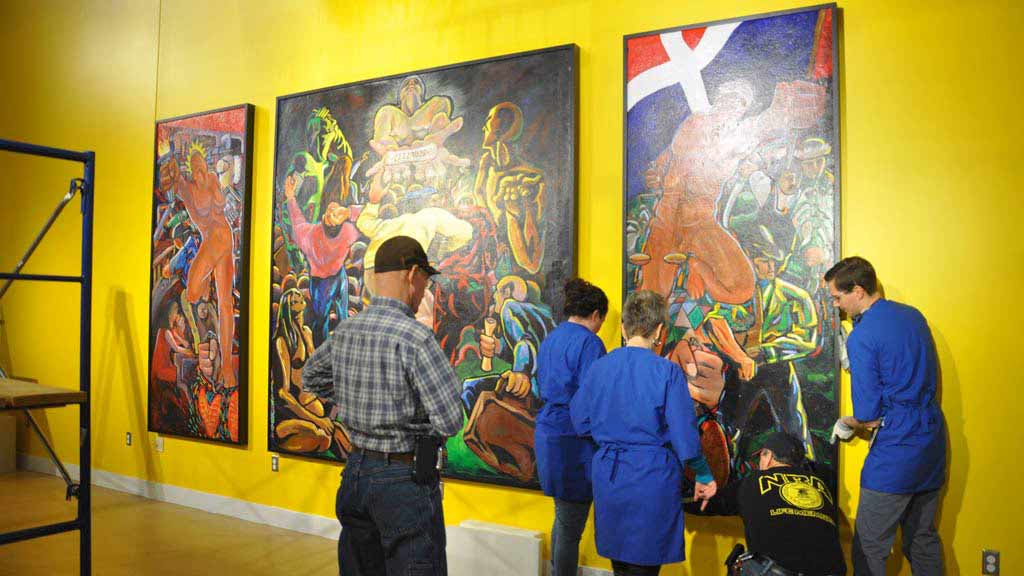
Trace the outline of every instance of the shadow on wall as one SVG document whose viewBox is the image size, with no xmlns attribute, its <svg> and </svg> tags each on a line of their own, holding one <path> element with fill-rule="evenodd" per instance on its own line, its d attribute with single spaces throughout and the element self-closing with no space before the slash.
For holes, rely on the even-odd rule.
<svg viewBox="0 0 1024 576">
<path fill-rule="evenodd" d="M 936 520 L 943 543 L 945 567 L 946 574 L 955 575 L 961 574 L 959 562 L 952 545 L 956 529 L 957 520 L 962 509 L 967 478 L 967 472 L 970 468 L 970 458 L 968 442 L 964 433 L 963 398 L 960 377 L 956 366 L 955 357 L 944 334 L 938 331 L 932 325 L 932 332 L 939 360 L 937 397 L 945 416 L 947 436 L 947 479 L 942 491 L 940 506 Z"/>
<path fill-rule="evenodd" d="M 147 399 L 148 389 L 146 385 L 148 368 L 140 365 L 139 359 L 148 357 L 148 344 L 139 341 L 139 328 L 133 324 L 133 297 L 122 287 L 111 287 L 107 293 L 106 307 L 102 315 L 94 314 L 94 331 L 101 333 L 94 350 L 93 386 L 91 394 L 94 437 L 93 466 L 103 468 L 113 447 L 122 447 L 124 441 L 119 432 L 103 424 L 108 421 L 113 405 L 123 405 L 128 411 L 137 442 L 143 442 L 141 453 L 143 458 L 144 479 L 151 480 L 158 477 L 159 471 L 153 452 L 148 448 Z M 126 385 L 122 392 L 127 396 L 123 404 L 112 402 L 116 391 L 109 383 L 117 381 L 119 371 Z M 98 318 L 103 318 L 102 324 L 95 323 Z"/>
</svg>

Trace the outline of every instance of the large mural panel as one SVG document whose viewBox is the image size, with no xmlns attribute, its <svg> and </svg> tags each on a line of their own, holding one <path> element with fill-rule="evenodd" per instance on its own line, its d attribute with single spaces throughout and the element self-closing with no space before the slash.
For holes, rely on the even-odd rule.
<svg viewBox="0 0 1024 576">
<path fill-rule="evenodd" d="M 625 39 L 624 295 L 639 289 L 653 290 L 669 298 L 671 327 L 660 353 L 681 365 L 696 364 L 699 375 L 689 379 L 700 421 L 702 444 L 721 491 L 757 466 L 756 454 L 766 433 L 781 429 L 803 440 L 809 458 L 833 468 L 837 452 L 827 442 L 837 411 L 836 319 L 821 277 L 839 254 L 838 119 L 835 51 L 836 7 L 830 5 L 630 36 Z"/>
<path fill-rule="evenodd" d="M 330 401 L 302 391 L 302 366 L 340 321 L 363 310 L 370 298 L 376 247 L 399 233 L 417 238 L 441 271 L 426 297 L 431 304 L 418 318 L 432 328 L 461 380 L 465 427 L 448 442 L 447 476 L 527 487 L 537 486 L 533 441 L 534 420 L 540 404 L 536 389 L 536 355 L 540 343 L 559 319 L 562 286 L 575 272 L 576 121 L 576 47 L 566 46 L 328 88 L 278 98 L 275 155 L 272 264 L 269 449 L 331 460 L 343 460 L 352 447 Z"/>
<path fill-rule="evenodd" d="M 236 444 L 246 444 L 247 412 L 246 366 L 248 233 L 250 205 L 253 107 L 249 104 L 160 121 L 156 124 L 152 221 L 150 338 L 150 389 L 148 401 L 148 427 L 150 431 Z"/>
</svg>

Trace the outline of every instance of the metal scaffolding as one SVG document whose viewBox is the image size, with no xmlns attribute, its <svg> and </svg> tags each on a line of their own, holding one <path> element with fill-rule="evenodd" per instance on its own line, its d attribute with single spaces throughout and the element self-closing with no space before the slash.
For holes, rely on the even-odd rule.
<svg viewBox="0 0 1024 576">
<path fill-rule="evenodd" d="M 4 151 L 83 163 L 83 177 L 72 179 L 69 190 L 59 203 L 12 273 L 0 273 L 0 280 L 6 280 L 0 291 L 1 300 L 13 281 L 71 282 L 80 284 L 81 290 L 79 394 L 72 399 L 58 390 L 35 385 L 31 401 L 18 403 L 29 396 L 11 396 L 7 404 L 0 403 L 0 410 L 23 410 L 67 484 L 67 498 L 76 497 L 78 503 L 77 518 L 71 521 L 41 526 L 0 534 L 0 545 L 71 531 L 78 530 L 80 538 L 80 575 L 91 575 L 91 459 L 90 409 L 91 359 L 91 311 L 93 212 L 95 164 L 95 153 L 72 151 L 0 139 L 0 151 Z M 76 193 L 80 193 L 82 222 L 81 263 L 81 274 L 77 276 L 38 274 L 22 274 L 21 270 L 64 208 L 73 198 Z M 78 484 L 73 481 L 28 409 L 79 404 L 80 430 L 79 450 L 80 475 Z M 5 375 L 0 367 L 0 377 Z"/>
</svg>

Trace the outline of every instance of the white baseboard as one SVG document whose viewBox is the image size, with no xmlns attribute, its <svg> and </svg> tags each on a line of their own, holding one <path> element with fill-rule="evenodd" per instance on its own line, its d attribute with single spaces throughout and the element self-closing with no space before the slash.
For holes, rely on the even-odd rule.
<svg viewBox="0 0 1024 576">
<path fill-rule="evenodd" d="M 340 526 L 337 519 L 314 515 L 199 491 L 140 479 L 93 468 L 92 473 L 93 485 L 98 486 L 155 500 L 184 506 L 240 519 L 336 540 L 340 534 Z M 18 469 L 59 476 L 58 468 L 47 458 L 20 453 L 16 455 Z M 580 566 L 578 576 L 610 576 L 612 571 Z M 69 475 L 77 481 L 80 477 L 79 465 L 64 463 Z M 549 572 L 549 564 L 544 562 L 544 573 Z"/>
<path fill-rule="evenodd" d="M 140 479 L 92 468 L 93 485 L 157 500 L 236 518 L 336 540 L 341 532 L 337 519 L 297 512 L 282 508 L 259 504 L 237 499 Z M 17 459 L 19 468 L 44 474 L 59 475 L 57 467 L 47 458 L 18 453 Z M 68 472 L 76 481 L 80 476 L 79 466 L 65 463 Z"/>
</svg>

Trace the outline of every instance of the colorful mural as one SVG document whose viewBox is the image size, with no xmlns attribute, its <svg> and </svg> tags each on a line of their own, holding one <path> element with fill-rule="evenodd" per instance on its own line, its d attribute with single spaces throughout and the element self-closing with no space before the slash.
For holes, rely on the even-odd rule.
<svg viewBox="0 0 1024 576">
<path fill-rule="evenodd" d="M 432 328 L 463 383 L 464 430 L 449 441 L 446 475 L 518 486 L 537 486 L 532 435 L 538 408 L 535 359 L 540 342 L 556 323 L 562 284 L 574 274 L 576 130 L 575 46 L 566 46 L 345 85 L 282 97 L 278 99 L 273 215 L 269 449 L 333 460 L 343 459 L 352 447 L 330 401 L 302 390 L 302 367 L 314 350 L 329 337 L 335 325 L 365 308 L 372 292 L 374 256 L 382 242 L 397 235 L 413 236 L 440 270 L 418 318 Z"/>
<path fill-rule="evenodd" d="M 829 432 L 837 413 L 836 319 L 821 277 L 838 255 L 838 114 L 835 75 L 835 5 L 831 5 L 626 37 L 625 146 L 624 296 L 637 289 L 651 289 L 669 298 L 671 331 L 660 353 L 685 367 L 692 364 L 698 375 L 688 379 L 701 424 L 702 442 L 720 490 L 756 466 L 756 454 L 765 433 L 781 429 L 803 440 L 808 457 L 826 466 L 835 465 L 836 451 L 828 445 Z"/>
<path fill-rule="evenodd" d="M 160 121 L 156 125 L 153 196 L 150 333 L 150 385 L 148 419 L 150 431 L 237 444 L 246 443 L 245 344 L 247 331 L 246 278 L 252 143 L 252 105 L 239 106 Z"/>
</svg>

